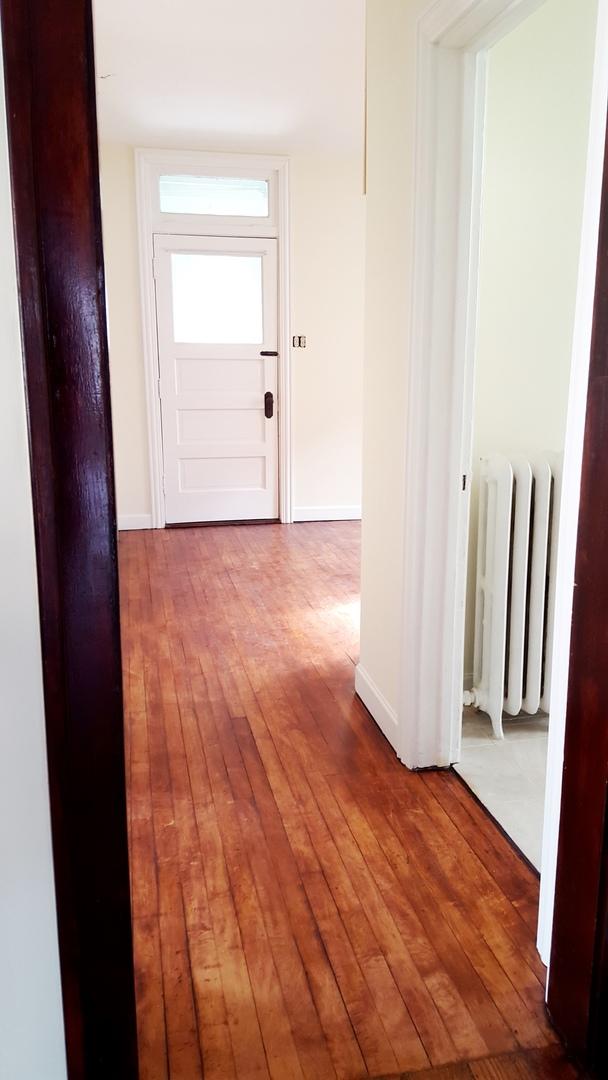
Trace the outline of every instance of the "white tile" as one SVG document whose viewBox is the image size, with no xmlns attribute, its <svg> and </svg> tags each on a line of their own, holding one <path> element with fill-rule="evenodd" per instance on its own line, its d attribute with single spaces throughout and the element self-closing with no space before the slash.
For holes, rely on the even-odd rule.
<svg viewBox="0 0 608 1080">
<path fill-rule="evenodd" d="M 540 869 L 548 730 L 548 717 L 520 718 L 504 721 L 505 740 L 493 739 L 489 718 L 472 710 L 465 710 L 463 725 L 462 756 L 455 769 L 508 834 L 536 867 Z"/>
</svg>

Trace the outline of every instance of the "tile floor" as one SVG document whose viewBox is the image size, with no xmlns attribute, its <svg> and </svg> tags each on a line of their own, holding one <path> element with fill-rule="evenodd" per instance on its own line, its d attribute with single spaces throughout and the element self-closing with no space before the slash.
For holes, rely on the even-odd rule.
<svg viewBox="0 0 608 1080">
<path fill-rule="evenodd" d="M 486 715 L 471 708 L 464 708 L 463 716 L 462 756 L 455 769 L 475 794 L 535 867 L 540 870 L 548 730 L 548 716 L 504 720 L 505 740 L 494 740 L 490 720 Z"/>
</svg>

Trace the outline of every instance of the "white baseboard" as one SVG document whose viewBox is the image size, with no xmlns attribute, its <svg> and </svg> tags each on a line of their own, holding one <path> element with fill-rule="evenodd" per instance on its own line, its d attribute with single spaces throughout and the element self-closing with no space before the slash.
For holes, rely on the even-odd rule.
<svg viewBox="0 0 608 1080">
<path fill-rule="evenodd" d="M 355 669 L 355 691 L 393 747 L 398 752 L 398 719 L 396 713 L 365 670 L 359 663 Z"/>
<path fill-rule="evenodd" d="M 151 514 L 139 514 L 135 515 L 118 515 L 118 531 L 137 530 L 144 530 L 152 528 L 152 518 Z"/>
<path fill-rule="evenodd" d="M 361 520 L 361 505 L 349 506 L 334 506 L 294 507 L 293 518 L 294 522 L 313 521 L 354 520 Z"/>
</svg>

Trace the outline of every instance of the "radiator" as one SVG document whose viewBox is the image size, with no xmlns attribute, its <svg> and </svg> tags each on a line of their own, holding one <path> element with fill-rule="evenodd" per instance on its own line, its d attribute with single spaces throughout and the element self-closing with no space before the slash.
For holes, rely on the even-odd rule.
<svg viewBox="0 0 608 1080">
<path fill-rule="evenodd" d="M 503 713 L 513 716 L 549 710 L 555 587 L 555 573 L 561 469 L 559 455 L 547 454 L 530 459 L 495 456 L 482 460 L 480 473 L 477 564 L 476 574 L 473 690 L 464 692 L 464 705 L 473 705 L 490 716 L 495 737 L 503 739 Z"/>
</svg>

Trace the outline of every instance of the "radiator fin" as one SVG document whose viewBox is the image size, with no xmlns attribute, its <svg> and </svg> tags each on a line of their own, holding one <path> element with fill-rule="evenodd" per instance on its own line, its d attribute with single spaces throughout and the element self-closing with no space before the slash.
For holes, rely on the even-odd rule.
<svg viewBox="0 0 608 1080">
<path fill-rule="evenodd" d="M 492 456 L 481 461 L 479 500 L 477 567 L 475 605 L 474 688 L 466 698 L 490 716 L 495 737 L 503 738 L 503 711 L 514 717 L 522 712 L 532 715 L 549 707 L 555 587 L 554 581 L 560 482 L 559 455 L 546 454 L 535 458 Z"/>
</svg>

